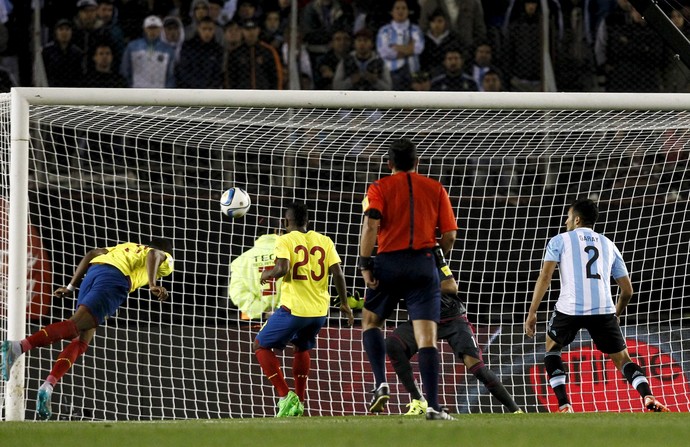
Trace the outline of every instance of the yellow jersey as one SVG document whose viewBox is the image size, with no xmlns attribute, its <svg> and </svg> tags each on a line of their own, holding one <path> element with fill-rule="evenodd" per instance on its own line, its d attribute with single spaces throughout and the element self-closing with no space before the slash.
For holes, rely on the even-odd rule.
<svg viewBox="0 0 690 447">
<path fill-rule="evenodd" d="M 281 289 L 281 304 L 290 309 L 293 315 L 303 317 L 315 317 L 327 315 L 330 302 L 329 283 L 329 268 L 341 261 L 334 244 L 330 238 L 314 231 L 303 233 L 299 231 L 292 231 L 277 238 L 275 252 L 276 258 L 289 259 L 289 271 L 283 278 Z"/>
<path fill-rule="evenodd" d="M 148 284 L 148 276 L 146 266 L 146 258 L 152 247 L 147 246 L 134 243 L 124 243 L 111 247 L 106 247 L 107 253 L 97 256 L 89 262 L 92 264 L 105 264 L 114 266 L 130 279 L 130 292 Z M 165 252 L 166 256 L 166 261 L 161 263 L 156 274 L 157 279 L 168 275 L 172 273 L 174 266 L 174 261 L 171 254 Z"/>
</svg>

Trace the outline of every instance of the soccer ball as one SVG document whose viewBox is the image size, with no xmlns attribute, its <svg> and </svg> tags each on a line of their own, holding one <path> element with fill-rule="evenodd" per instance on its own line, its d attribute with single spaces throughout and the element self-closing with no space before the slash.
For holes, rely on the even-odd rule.
<svg viewBox="0 0 690 447">
<path fill-rule="evenodd" d="M 238 218 L 244 216 L 251 206 L 251 201 L 250 197 L 246 191 L 238 187 L 232 187 L 223 192 L 220 201 L 221 209 L 222 213 L 232 218 Z"/>
</svg>

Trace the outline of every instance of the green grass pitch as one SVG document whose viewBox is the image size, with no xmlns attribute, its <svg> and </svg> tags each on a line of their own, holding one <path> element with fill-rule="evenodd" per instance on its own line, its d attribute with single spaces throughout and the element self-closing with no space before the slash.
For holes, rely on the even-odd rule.
<svg viewBox="0 0 690 447">
<path fill-rule="evenodd" d="M 626 446 L 690 446 L 690 413 L 581 413 L 577 414 L 489 414 L 455 415 L 457 421 L 427 421 L 420 417 L 386 416 L 312 417 L 278 419 L 270 418 L 141 422 L 0 422 L 0 447 L 107 447 L 246 446 L 337 447 L 462 446 L 540 447 L 545 446 L 611 447 Z"/>
</svg>

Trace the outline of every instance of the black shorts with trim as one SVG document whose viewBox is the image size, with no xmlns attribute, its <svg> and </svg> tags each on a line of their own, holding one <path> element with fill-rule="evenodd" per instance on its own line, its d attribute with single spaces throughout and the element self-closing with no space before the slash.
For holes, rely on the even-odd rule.
<svg viewBox="0 0 690 447">
<path fill-rule="evenodd" d="M 597 315 L 590 315 L 576 316 L 564 314 L 558 311 L 554 311 L 547 327 L 547 333 L 550 338 L 563 347 L 569 345 L 575 338 L 580 329 L 586 329 L 590 335 L 597 349 L 606 354 L 611 354 L 621 352 L 627 347 L 621 331 L 619 323 L 615 314 Z"/>
<path fill-rule="evenodd" d="M 458 360 L 462 360 L 463 355 L 468 355 L 477 359 L 482 360 L 482 356 L 481 351 L 477 345 L 472 324 L 468 320 L 466 315 L 458 315 L 452 319 L 444 320 L 438 325 L 437 332 L 437 338 L 440 340 L 446 340 L 456 356 Z M 411 321 L 406 321 L 398 326 L 394 331 L 392 335 L 400 340 L 404 347 L 409 358 L 411 357 L 419 350 L 415 340 L 413 327 Z"/>
<path fill-rule="evenodd" d="M 429 320 L 439 322 L 441 302 L 440 285 L 438 269 L 431 248 L 420 250 L 403 250 L 379 254 L 374 259 L 374 277 L 378 279 L 379 283 L 378 287 L 374 290 L 367 288 L 365 298 L 364 308 L 374 313 L 383 320 L 387 319 L 398 306 L 399 301 L 404 299 L 410 320 Z"/>
</svg>

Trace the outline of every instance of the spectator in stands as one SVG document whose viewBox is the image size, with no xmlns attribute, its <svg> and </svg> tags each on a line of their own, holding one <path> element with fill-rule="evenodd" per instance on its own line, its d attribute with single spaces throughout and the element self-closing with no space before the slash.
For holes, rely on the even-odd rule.
<svg viewBox="0 0 690 447">
<path fill-rule="evenodd" d="M 525 91 L 533 92 L 542 90 L 541 80 L 542 52 L 540 43 L 541 39 L 540 8 L 537 0 L 525 0 L 522 10 L 516 20 L 512 21 L 508 27 L 505 45 L 505 60 L 503 65 L 507 71 L 506 75 L 512 91 Z"/>
<path fill-rule="evenodd" d="M 424 71 L 420 71 L 412 74 L 411 79 L 411 91 L 431 91 L 431 78 L 428 72 Z"/>
<path fill-rule="evenodd" d="M 257 22 L 253 20 L 246 20 L 242 25 L 243 43 L 236 49 L 229 53 L 227 64 L 225 68 L 225 88 L 238 89 L 283 89 L 283 78 L 282 65 L 278 53 L 269 45 L 259 40 L 260 29 Z"/>
<path fill-rule="evenodd" d="M 82 84 L 86 87 L 117 88 L 124 88 L 128 87 L 126 79 L 113 68 L 114 57 L 112 48 L 108 42 L 103 42 L 97 45 L 92 56 L 93 63 L 91 68 L 87 73 Z"/>
<path fill-rule="evenodd" d="M 425 42 L 421 29 L 417 25 L 410 22 L 408 5 L 406 0 L 395 0 L 392 6 L 391 13 L 392 19 L 390 23 L 381 27 L 378 31 L 376 41 L 377 52 L 384 59 L 391 75 L 393 90 L 410 90 L 411 74 L 420 70 L 419 57 L 424 49 Z"/>
<path fill-rule="evenodd" d="M 185 37 L 183 24 L 179 18 L 175 16 L 167 16 L 163 21 L 163 27 L 161 35 L 161 40 L 172 48 L 173 48 L 175 55 L 175 63 L 178 63 L 180 59 L 180 55 L 183 44 L 186 40 Z"/>
<path fill-rule="evenodd" d="M 300 28 L 303 38 L 310 56 L 313 68 L 318 66 L 319 59 L 325 55 L 329 50 L 329 46 L 333 38 L 333 35 L 336 30 L 344 30 L 351 36 L 353 21 L 354 19 L 351 7 L 346 3 L 339 0 L 313 0 L 302 9 Z"/>
<path fill-rule="evenodd" d="M 224 19 L 222 15 L 222 12 L 225 5 L 225 0 L 208 0 L 209 6 L 209 16 L 215 23 L 221 27 L 224 23 Z"/>
<path fill-rule="evenodd" d="M 46 45 L 43 49 L 42 55 L 49 87 L 77 87 L 81 85 L 83 74 L 83 51 L 72 42 L 72 38 L 73 30 L 71 21 L 65 19 L 61 19 L 56 22 L 54 30 L 54 40 Z"/>
<path fill-rule="evenodd" d="M 279 13 L 280 21 L 280 29 L 283 34 L 288 26 L 289 28 L 289 24 L 291 9 L 291 0 L 264 0 L 263 5 L 265 11 L 276 11 Z"/>
<path fill-rule="evenodd" d="M 343 58 L 338 64 L 333 82 L 333 88 L 337 90 L 390 90 L 392 81 L 386 64 L 374 50 L 374 36 L 372 31 L 366 28 L 356 32 L 355 37 L 354 50 L 348 55 Z"/>
<path fill-rule="evenodd" d="M 77 309 L 69 319 L 50 324 L 22 340 L 9 340 L 3 341 L 0 349 L 2 354 L 0 361 L 3 380 L 9 380 L 12 366 L 22 354 L 37 348 L 46 347 L 63 340 L 71 341 L 61 352 L 45 381 L 39 388 L 37 411 L 39 419 L 48 420 L 52 415 L 51 400 L 54 387 L 69 370 L 79 357 L 85 354 L 97 328 L 103 324 L 105 320 L 116 315 L 118 308 L 126 302 L 130 293 L 147 285 L 151 294 L 161 301 L 167 300 L 168 292 L 165 287 L 158 284 L 158 280 L 172 273 L 174 266 L 171 241 L 163 239 L 153 239 L 146 245 L 128 242 L 105 248 L 96 248 L 89 251 L 79 263 L 68 285 L 55 290 L 54 295 L 62 298 L 71 296 L 76 287 L 80 287 L 77 299 Z"/>
<path fill-rule="evenodd" d="M 257 334 L 253 344 L 254 352 L 264 374 L 274 387 L 279 398 L 276 417 L 303 416 L 310 365 L 310 352 L 316 345 L 316 337 L 327 319 L 330 304 L 329 279 L 331 275 L 340 300 L 340 312 L 348 319 L 348 326 L 352 326 L 354 318 L 349 306 L 345 279 L 340 265 L 341 260 L 333 242 L 329 237 L 307 229 L 309 224 L 308 209 L 305 204 L 293 202 L 286 207 L 284 218 L 286 232 L 276 240 L 274 268 L 262 271 L 260 279 L 262 285 L 286 277 L 281 286 L 281 304 Z M 274 350 L 283 350 L 289 342 L 294 346 L 292 368 L 295 391 L 290 390 L 280 366 L 280 362 Z M 318 251 L 318 256 L 304 256 L 308 251 Z"/>
<path fill-rule="evenodd" d="M 615 92 L 659 92 L 661 87 L 661 74 L 660 69 L 664 61 L 664 48 L 662 40 L 656 32 L 649 27 L 638 11 L 634 9 L 628 0 L 618 0 L 617 7 L 600 26 L 596 36 L 595 51 L 599 72 L 605 76 L 606 91 Z"/>
<path fill-rule="evenodd" d="M 499 72 L 492 70 L 487 71 L 482 78 L 482 86 L 481 91 L 490 92 L 496 92 L 503 91 L 503 84 L 501 76 Z"/>
<path fill-rule="evenodd" d="M 284 30 L 281 26 L 281 20 L 279 11 L 276 10 L 266 11 L 263 21 L 263 27 L 259 38 L 270 45 L 275 49 L 279 51 L 283 44 L 284 40 Z"/>
<path fill-rule="evenodd" d="M 314 73 L 312 68 L 310 56 L 299 34 L 297 35 L 296 44 L 297 50 L 294 54 L 296 64 L 291 67 L 289 63 L 290 55 L 290 29 L 286 29 L 285 39 L 281 47 L 279 54 L 281 58 L 281 62 L 283 75 L 284 88 L 296 90 L 310 90 L 314 89 Z M 295 70 L 291 77 L 290 69 Z"/>
<path fill-rule="evenodd" d="M 315 72 L 315 85 L 316 89 L 325 90 L 329 90 L 333 88 L 333 81 L 337 67 L 340 61 L 350 53 L 352 38 L 347 30 L 342 29 L 334 31 L 329 50 L 318 62 L 317 69 Z"/>
<path fill-rule="evenodd" d="M 570 1 L 557 3 L 561 8 L 564 26 L 560 28 L 561 32 L 552 39 L 552 62 L 556 78 L 556 84 L 559 91 L 590 91 L 594 89 L 595 83 L 595 67 L 591 33 L 589 33 L 588 13 L 582 2 Z"/>
<path fill-rule="evenodd" d="M 260 7 L 260 2 L 257 0 L 239 0 L 236 15 L 236 19 L 241 23 L 248 20 L 252 20 L 258 23 L 261 17 L 262 11 Z"/>
<path fill-rule="evenodd" d="M 224 48 L 215 41 L 216 22 L 210 17 L 205 17 L 198 21 L 196 35 L 190 40 L 185 41 L 182 47 L 179 64 L 176 65 L 176 80 L 178 88 L 215 89 L 220 89 L 223 85 L 222 65 Z"/>
<path fill-rule="evenodd" d="M 209 4 L 209 13 L 208 17 L 212 19 L 216 25 L 215 28 L 214 40 L 220 45 L 222 45 L 224 40 L 223 31 L 223 26 L 226 22 L 225 17 L 221 14 L 224 6 L 224 0 L 208 0 Z"/>
<path fill-rule="evenodd" d="M 242 43 L 242 30 L 240 24 L 236 19 L 231 19 L 224 27 L 224 46 L 226 53 L 230 52 L 239 47 Z"/>
<path fill-rule="evenodd" d="M 686 65 L 675 57 L 675 52 L 667 48 L 665 55 L 666 60 L 663 69 L 663 92 L 676 93 L 686 93 L 690 92 L 690 70 Z M 673 9 L 670 14 L 670 18 L 673 23 L 683 34 L 686 38 L 690 38 L 690 27 L 680 9 Z"/>
<path fill-rule="evenodd" d="M 430 14 L 439 9 L 446 18 L 448 25 L 448 29 L 457 35 L 461 46 L 461 50 L 467 55 L 480 42 L 485 41 L 487 36 L 482 5 L 479 0 L 426 0 L 421 2 L 421 8 L 420 25 L 424 31 L 429 29 Z"/>
<path fill-rule="evenodd" d="M 501 54 L 502 30 L 507 10 L 511 0 L 481 0 L 485 24 L 486 22 L 486 41 L 493 47 L 497 54 Z"/>
<path fill-rule="evenodd" d="M 272 280 L 262 285 L 260 279 L 262 270 L 273 268 L 275 257 L 274 253 L 276 240 L 281 233 L 281 225 L 277 219 L 261 218 L 257 225 L 263 233 L 255 240 L 253 247 L 243 253 L 232 261 L 230 265 L 230 279 L 228 291 L 229 298 L 241 312 L 241 319 L 245 320 L 262 318 L 273 312 L 280 302 L 280 290 L 282 279 Z"/>
<path fill-rule="evenodd" d="M 127 45 L 121 66 L 120 72 L 127 79 L 129 87 L 140 88 L 175 88 L 174 63 L 175 53 L 171 47 L 160 39 L 163 22 L 158 16 L 148 16 L 143 22 L 144 37 L 133 41 Z"/>
<path fill-rule="evenodd" d="M 99 8 L 96 0 L 78 0 L 77 5 L 77 14 L 73 22 L 73 33 L 72 42 L 83 51 L 82 72 L 87 71 L 90 67 L 91 62 L 88 55 L 93 54 L 96 44 L 104 40 L 109 40 L 110 36 L 101 29 L 103 23 L 98 17 L 97 13 Z"/>
<path fill-rule="evenodd" d="M 486 74 L 491 71 L 501 73 L 500 69 L 493 65 L 493 48 L 487 43 L 480 43 L 475 50 L 473 62 L 469 68 L 469 73 L 478 86 L 480 91 L 483 91 L 483 79 Z"/>
<path fill-rule="evenodd" d="M 185 40 L 190 40 L 196 34 L 196 30 L 198 22 L 203 18 L 209 16 L 210 8 L 208 0 L 193 0 L 191 7 L 190 12 L 191 19 L 189 24 L 185 27 L 184 32 L 185 36 Z"/>
<path fill-rule="evenodd" d="M 464 60 L 460 48 L 448 48 L 444 56 L 443 66 L 444 70 L 441 74 L 433 77 L 431 81 L 431 91 L 478 91 L 478 87 L 473 78 L 464 72 Z"/>
<path fill-rule="evenodd" d="M 420 64 L 422 69 L 433 74 L 437 74 L 443 70 L 442 65 L 446 49 L 450 47 L 459 48 L 460 44 L 456 34 L 448 29 L 448 23 L 446 17 L 441 9 L 437 9 L 431 13 L 428 19 L 428 29 L 425 34 L 424 49 L 420 57 Z"/>
<path fill-rule="evenodd" d="M 114 0 L 98 0 L 97 16 L 101 23 L 101 35 L 107 39 L 112 50 L 114 67 L 119 67 L 120 63 L 126 44 L 123 30 L 118 22 Z"/>
</svg>

